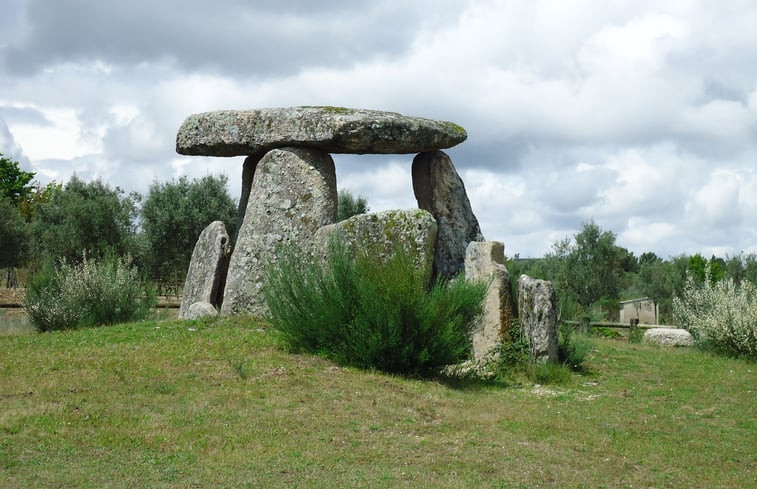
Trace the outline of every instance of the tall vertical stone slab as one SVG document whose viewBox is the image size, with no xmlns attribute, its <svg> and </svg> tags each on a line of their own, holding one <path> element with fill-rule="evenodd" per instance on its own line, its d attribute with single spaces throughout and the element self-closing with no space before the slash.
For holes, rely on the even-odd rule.
<svg viewBox="0 0 757 489">
<path fill-rule="evenodd" d="M 484 304 L 484 312 L 472 334 L 473 359 L 478 362 L 484 362 L 495 357 L 498 348 L 507 334 L 511 329 L 516 316 L 509 274 L 504 264 L 504 243 L 492 241 L 484 242 L 470 242 L 467 247 L 465 258 L 465 279 L 473 281 L 482 281 L 488 284 L 488 288 Z"/>
<path fill-rule="evenodd" d="M 179 314 L 179 318 L 187 318 L 191 305 L 197 303 L 208 303 L 215 307 L 221 306 L 222 294 L 231 250 L 229 236 L 222 221 L 214 221 L 201 232 L 193 251 L 183 291 Z"/>
<path fill-rule="evenodd" d="M 538 362 L 558 362 L 556 298 L 553 287 L 551 282 L 532 278 L 526 275 L 521 275 L 518 280 L 518 308 L 521 327 L 530 342 L 532 357 Z"/>
<path fill-rule="evenodd" d="M 443 151 L 431 151 L 418 154 L 414 159 L 412 165 L 413 188 L 419 207 L 431 213 L 438 223 L 438 232 L 434 268 L 435 275 L 450 279 L 463 270 L 466 250 L 470 241 L 484 241 L 477 219 L 473 213 L 462 181 L 455 169 L 450 158 Z"/>
<path fill-rule="evenodd" d="M 236 243 L 246 211 L 255 171 L 260 160 L 264 156 L 263 152 L 258 154 L 247 156 L 243 164 L 241 191 L 238 207 L 236 226 L 233 237 L 233 243 Z"/>
<path fill-rule="evenodd" d="M 252 183 L 247 207 L 234 250 L 231 257 L 221 313 L 226 316 L 245 312 L 261 316 L 268 311 L 261 290 L 265 265 L 274 258 L 276 247 L 281 244 L 291 242 L 302 248 L 307 247 L 316 231 L 321 227 L 335 222 L 337 215 L 337 192 L 334 162 L 330 155 L 322 150 L 288 147 L 269 151 L 258 163 Z"/>
</svg>

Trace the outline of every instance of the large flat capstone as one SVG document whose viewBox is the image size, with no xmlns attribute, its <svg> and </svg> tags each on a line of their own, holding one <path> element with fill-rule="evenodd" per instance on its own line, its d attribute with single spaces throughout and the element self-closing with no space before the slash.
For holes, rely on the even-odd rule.
<svg viewBox="0 0 757 489">
<path fill-rule="evenodd" d="M 247 110 L 223 110 L 190 115 L 181 126 L 177 135 L 177 152 L 186 155 L 219 156 L 240 156 L 263 153 L 271 149 L 283 147 L 302 147 L 317 148 L 330 153 L 367 154 L 397 154 L 425 152 L 452 147 L 464 141 L 467 137 L 465 130 L 457 124 L 381 111 L 332 107 L 294 107 Z"/>
</svg>

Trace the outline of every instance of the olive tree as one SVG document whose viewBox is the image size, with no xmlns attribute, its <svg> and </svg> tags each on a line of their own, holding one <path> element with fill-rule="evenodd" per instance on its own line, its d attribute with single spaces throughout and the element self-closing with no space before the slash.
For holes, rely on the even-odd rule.
<svg viewBox="0 0 757 489">
<path fill-rule="evenodd" d="M 65 186 L 54 186 L 48 201 L 39 203 L 30 227 L 31 238 L 30 242 L 33 256 L 38 266 L 46 259 L 56 260 L 62 259 L 68 262 L 80 262 L 85 255 L 95 258 L 99 258 L 110 252 L 119 255 L 133 254 L 137 252 L 135 241 L 137 206 L 140 196 L 134 193 L 127 195 L 119 187 L 113 188 L 99 180 L 85 182 L 74 175 Z"/>
<path fill-rule="evenodd" d="M 237 209 L 227 189 L 228 178 L 224 175 L 209 175 L 189 181 L 185 175 L 176 180 L 161 183 L 155 181 L 151 186 L 141 209 L 142 227 L 149 251 L 150 270 L 153 278 L 184 280 L 196 241 L 203 229 L 212 222 L 218 220 L 223 221 L 229 233 L 234 231 Z"/>
</svg>

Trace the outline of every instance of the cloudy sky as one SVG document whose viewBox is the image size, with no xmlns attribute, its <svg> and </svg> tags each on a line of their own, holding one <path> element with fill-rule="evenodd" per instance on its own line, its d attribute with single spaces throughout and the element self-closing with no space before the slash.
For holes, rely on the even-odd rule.
<svg viewBox="0 0 757 489">
<path fill-rule="evenodd" d="M 229 175 L 231 195 L 239 195 L 242 158 L 183 157 L 175 153 L 175 133 L 187 114 L 211 110 L 307 105 L 332 105 L 385 110 L 456 122 L 468 130 L 468 141 L 448 151 L 462 177 L 486 238 L 505 242 L 507 255 L 542 256 L 555 241 L 574 234 L 589 218 L 617 235 L 617 243 L 638 254 L 650 250 L 665 258 L 679 253 L 728 254 L 757 251 L 757 4 L 750 0 L 575 0 L 370 0 L 132 0 L 124 3 L 99 0 L 1 0 L 0 5 L 0 150 L 36 173 L 40 182 L 66 182 L 74 172 L 82 179 L 100 178 L 113 186 L 145 193 L 152 181 L 217 173 Z M 411 155 L 383 156 L 335 156 L 339 186 L 366 196 L 374 210 L 415 206 L 410 179 Z"/>
</svg>

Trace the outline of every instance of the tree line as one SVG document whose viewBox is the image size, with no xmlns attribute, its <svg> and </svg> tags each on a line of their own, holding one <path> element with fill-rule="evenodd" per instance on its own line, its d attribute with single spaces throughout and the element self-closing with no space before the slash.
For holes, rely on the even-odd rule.
<svg viewBox="0 0 757 489">
<path fill-rule="evenodd" d="M 667 258 L 660 257 L 652 252 L 646 252 L 637 257 L 630 251 L 616 244 L 616 236 L 613 232 L 604 230 L 593 221 L 585 222 L 577 234 L 554 243 L 551 250 L 543 259 L 510 259 L 507 264 L 513 283 L 523 273 L 553 282 L 559 302 L 560 315 L 565 319 L 576 319 L 584 317 L 594 320 L 617 320 L 620 301 L 645 297 L 651 299 L 660 308 L 660 322 L 671 321 L 673 298 L 681 295 L 689 275 L 696 283 L 702 284 L 707 280 L 714 284 L 724 279 L 731 279 L 738 285 L 745 281 L 757 284 L 757 254 L 741 253 L 724 258 L 713 256 L 708 259 L 700 254 L 690 255 L 682 254 Z"/>
<path fill-rule="evenodd" d="M 18 163 L 0 154 L 0 268 L 23 267 L 33 272 L 50 262 L 79 263 L 86 257 L 99 259 L 107 254 L 132 257 L 133 263 L 153 280 L 183 281 L 197 237 L 210 222 L 221 219 L 231 232 L 235 225 L 237 208 L 227 189 L 228 178 L 224 175 L 208 175 L 191 181 L 184 176 L 169 182 L 152 182 L 146 197 L 135 192 L 129 193 L 98 180 L 86 182 L 74 175 L 65 185 L 54 182 L 43 186 L 34 180 L 35 173 L 21 170 Z"/>
<path fill-rule="evenodd" d="M 229 233 L 233 234 L 236 225 L 237 207 L 227 189 L 228 179 L 225 175 L 210 175 L 191 180 L 184 176 L 168 182 L 153 181 L 145 197 L 135 192 L 129 193 L 98 180 L 86 182 L 74 175 L 65 185 L 54 182 L 43 186 L 34 180 L 35 173 L 23 171 L 16 162 L 0 154 L 0 268 L 22 267 L 32 272 L 40 269 L 47 263 L 57 264 L 62 261 L 71 264 L 81 263 L 85 257 L 98 259 L 108 254 L 131 257 L 131 261 L 150 279 L 169 282 L 183 282 L 197 238 L 206 226 L 217 219 L 223 221 Z M 366 199 L 344 190 L 339 192 L 338 219 L 342 220 L 369 210 Z"/>
</svg>

